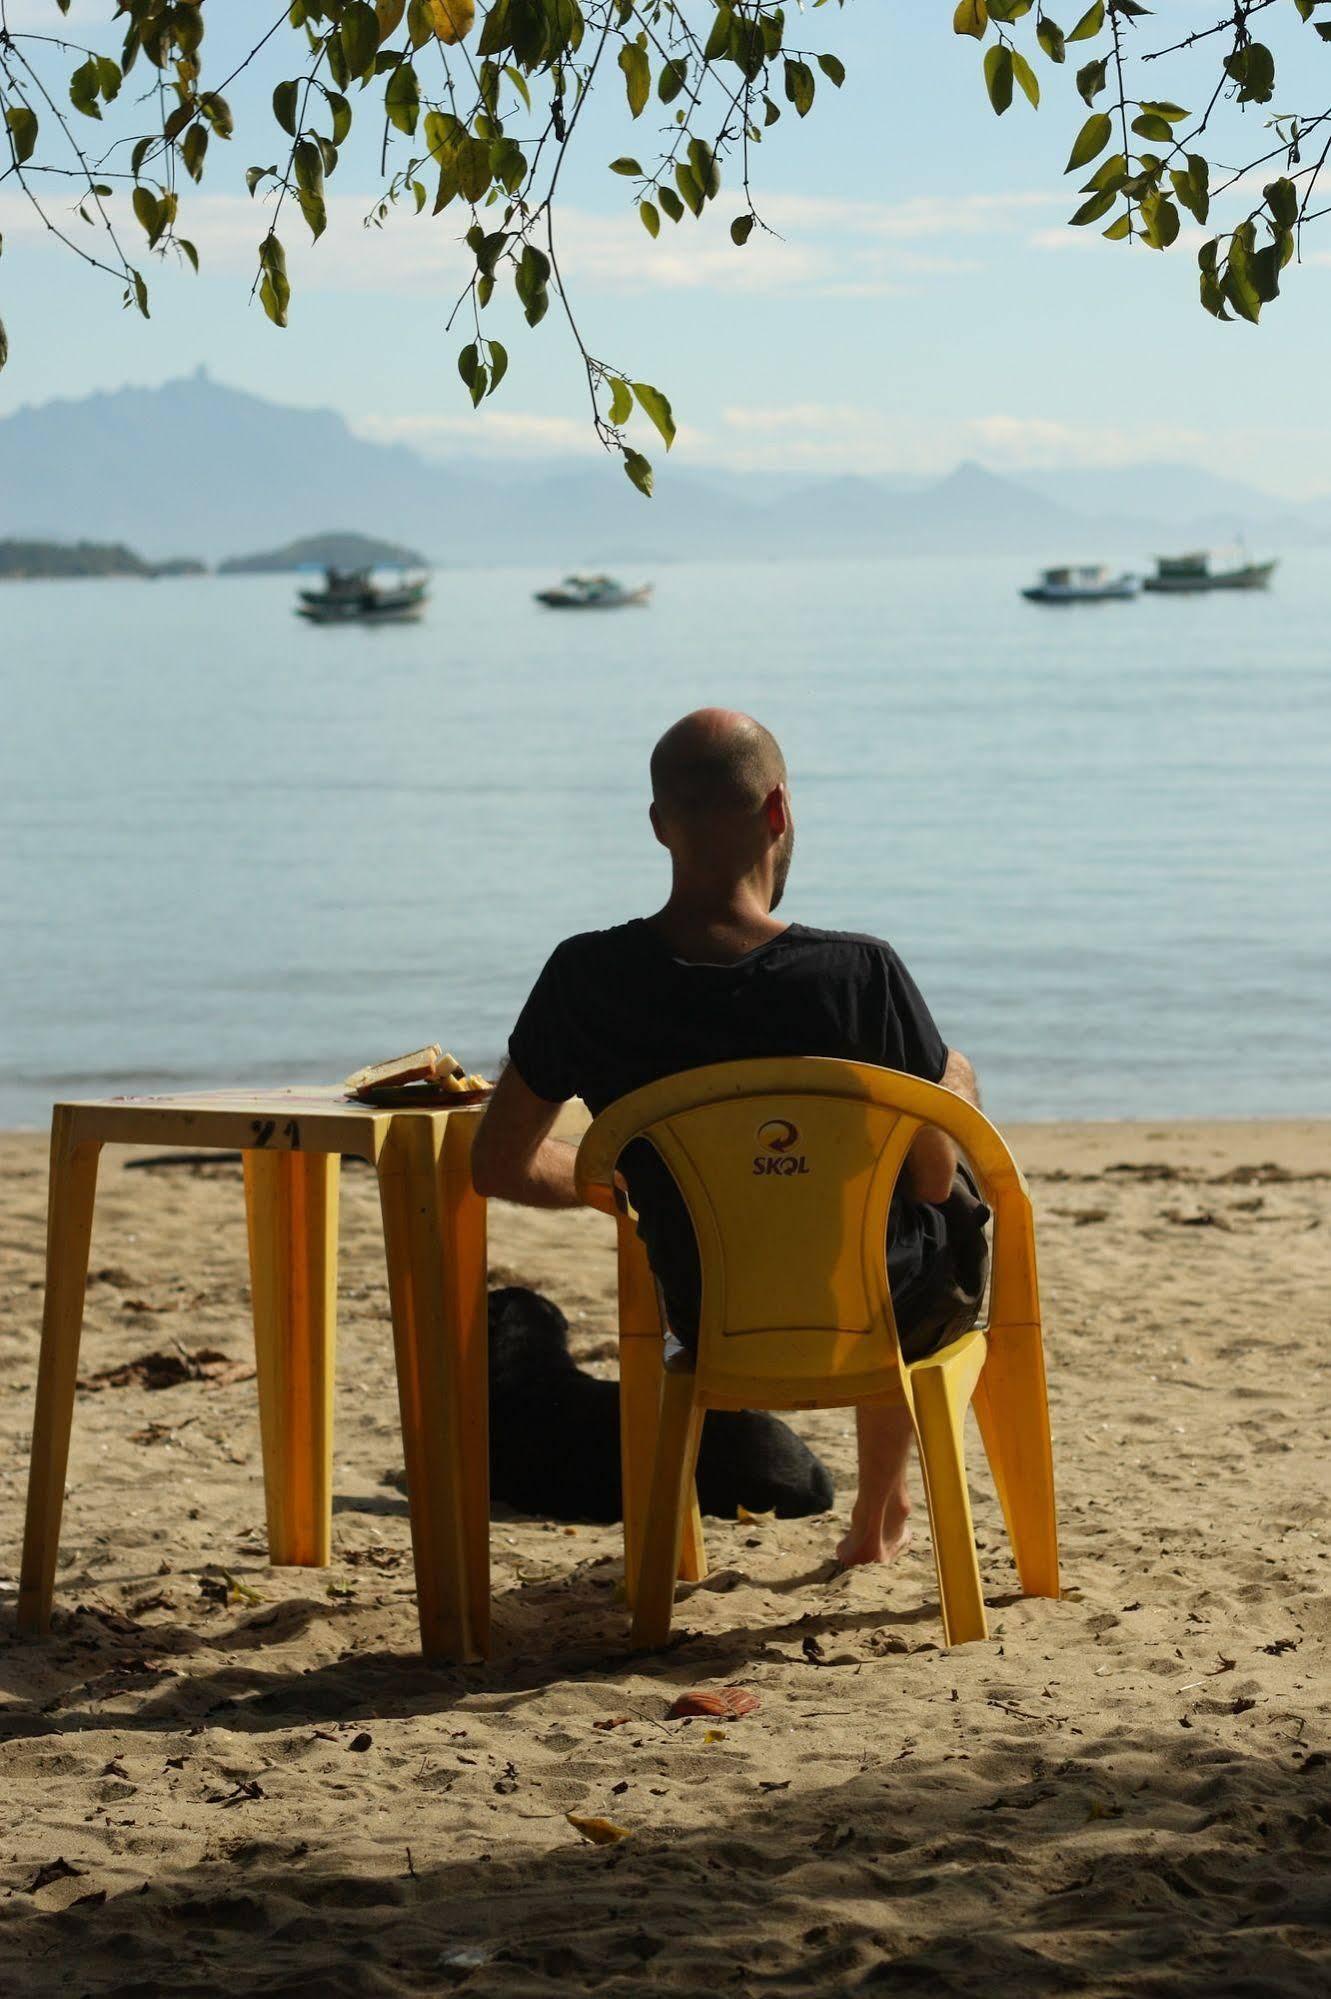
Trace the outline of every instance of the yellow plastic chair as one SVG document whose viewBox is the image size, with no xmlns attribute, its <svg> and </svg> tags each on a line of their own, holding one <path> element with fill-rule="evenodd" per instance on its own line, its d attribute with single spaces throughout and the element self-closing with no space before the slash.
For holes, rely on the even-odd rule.
<svg viewBox="0 0 1331 1999">
<path fill-rule="evenodd" d="M 626 1095 L 594 1120 L 579 1147 L 575 1171 L 582 1199 L 604 1209 L 610 1200 L 616 1162 L 635 1138 L 653 1143 L 677 1183 L 697 1237 L 702 1279 L 698 1355 L 692 1371 L 664 1372 L 646 1522 L 625 1541 L 635 1645 L 659 1649 L 668 1639 L 704 1415 L 709 1408 L 788 1410 L 904 1401 L 910 1412 L 919 1448 L 947 1644 L 988 1637 L 964 1461 L 964 1415 L 973 1403 L 1005 1519 L 1024 1595 L 1058 1598 L 1060 1587 L 1052 1460 L 1031 1207 L 1025 1181 L 1000 1134 L 979 1111 L 948 1090 L 895 1071 L 824 1058 L 746 1060 L 687 1071 Z M 927 1125 L 946 1132 L 966 1155 L 995 1217 L 989 1321 L 918 1362 L 904 1360 L 897 1337 L 884 1250 L 891 1197 L 911 1143 Z"/>
</svg>

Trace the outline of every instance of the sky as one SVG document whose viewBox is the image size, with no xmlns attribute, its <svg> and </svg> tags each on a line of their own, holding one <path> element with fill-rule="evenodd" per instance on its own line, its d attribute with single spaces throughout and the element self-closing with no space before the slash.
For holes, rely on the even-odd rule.
<svg viewBox="0 0 1331 1999">
<path fill-rule="evenodd" d="M 1324 350 L 1331 293 L 1331 218 L 1259 328 L 1213 322 L 1197 304 L 1193 227 L 1163 256 L 1066 227 L 1082 175 L 1062 172 L 1085 109 L 1072 88 L 1072 69 L 1039 65 L 1045 101 L 994 117 L 982 88 L 979 46 L 951 32 L 952 0 L 852 0 L 812 10 L 787 38 L 838 53 L 849 73 L 840 93 L 823 80 L 807 120 L 788 111 L 755 155 L 758 209 L 775 234 L 731 245 L 732 194 L 651 242 L 630 207 L 631 183 L 605 171 L 610 158 L 651 149 L 650 111 L 631 125 L 616 74 L 588 111 L 563 180 L 562 262 L 589 347 L 670 395 L 679 427 L 672 464 L 827 473 L 941 473 L 968 457 L 1000 470 L 1186 460 L 1298 500 L 1330 489 L 1331 404 Z M 121 311 L 118 288 L 60 251 L 0 182 L 0 308 L 12 349 L 0 383 L 0 410 L 132 383 L 150 385 L 204 365 L 221 380 L 283 402 L 337 408 L 361 435 L 406 442 L 433 456 L 515 457 L 595 451 L 579 358 L 554 309 L 535 332 L 499 297 L 490 329 L 509 347 L 509 374 L 497 396 L 473 413 L 455 369 L 460 336 L 444 325 L 469 261 L 457 242 L 465 217 L 395 212 L 381 231 L 362 227 L 379 188 L 376 142 L 352 143 L 330 185 L 330 230 L 314 247 L 294 211 L 283 221 L 294 290 L 289 329 L 273 329 L 248 291 L 264 215 L 244 191 L 244 168 L 279 156 L 268 100 L 273 84 L 295 68 L 281 35 L 230 91 L 238 137 L 212 149 L 204 192 L 189 192 L 179 226 L 199 245 L 202 276 L 172 264 L 152 272 L 152 321 Z M 1262 27 L 1277 55 L 1290 54 L 1274 106 L 1227 118 L 1228 158 L 1263 151 L 1267 110 L 1317 111 L 1331 101 L 1331 50 L 1281 6 Z M 1139 31 L 1144 46 L 1160 46 L 1216 17 L 1209 0 L 1165 0 Z M 1196 56 L 1152 67 L 1150 92 L 1195 104 L 1203 83 Z M 267 7 L 245 0 L 211 29 L 218 59 L 271 19 Z M 9 26 L 44 28 L 58 18 L 53 0 L 5 0 Z M 70 21 L 107 19 L 112 0 L 75 0 Z M 654 432 L 639 439 L 667 478 Z"/>
</svg>

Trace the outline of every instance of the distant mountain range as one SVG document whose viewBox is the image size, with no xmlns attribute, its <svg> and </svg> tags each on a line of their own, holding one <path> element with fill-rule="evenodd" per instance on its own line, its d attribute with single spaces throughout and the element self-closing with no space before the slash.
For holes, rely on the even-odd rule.
<svg viewBox="0 0 1331 1999">
<path fill-rule="evenodd" d="M 523 561 L 561 566 L 698 558 L 1013 553 L 1049 563 L 1227 541 L 1244 532 L 1266 552 L 1331 542 L 1331 495 L 1299 506 L 1186 464 L 1032 471 L 1009 478 L 967 462 L 939 480 L 695 472 L 661 464 L 655 500 L 645 503 L 612 464 L 595 461 L 541 461 L 524 466 L 465 457 L 430 463 L 406 446 L 359 439 L 337 412 L 283 406 L 221 384 L 200 373 L 150 389 L 131 388 L 24 408 L 0 420 L 0 537 L 128 540 L 155 559 L 187 549 L 213 560 L 331 527 L 403 540 L 439 562 Z"/>
</svg>

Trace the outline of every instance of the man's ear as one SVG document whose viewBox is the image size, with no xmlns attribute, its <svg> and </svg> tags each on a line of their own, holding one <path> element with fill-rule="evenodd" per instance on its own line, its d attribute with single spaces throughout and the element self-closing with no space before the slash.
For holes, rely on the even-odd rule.
<svg viewBox="0 0 1331 1999">
<path fill-rule="evenodd" d="M 762 811 L 770 833 L 775 838 L 780 837 L 785 831 L 789 822 L 789 807 L 785 784 L 778 784 L 767 796 L 763 802 Z"/>
<path fill-rule="evenodd" d="M 649 806 L 649 817 L 655 839 L 662 845 L 668 847 L 668 841 L 665 834 L 661 818 L 655 801 Z"/>
</svg>

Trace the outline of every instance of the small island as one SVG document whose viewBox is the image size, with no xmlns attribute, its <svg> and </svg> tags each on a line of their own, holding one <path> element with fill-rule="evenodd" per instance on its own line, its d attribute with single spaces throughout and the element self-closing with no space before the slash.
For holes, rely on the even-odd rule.
<svg viewBox="0 0 1331 1999">
<path fill-rule="evenodd" d="M 381 567 L 427 568 L 426 560 L 419 552 L 396 543 L 348 531 L 331 531 L 297 539 L 274 551 L 230 558 L 219 564 L 219 575 L 284 573 L 314 568 L 344 572 L 358 572 Z"/>
<path fill-rule="evenodd" d="M 0 539 L 0 580 L 18 580 L 129 577 L 149 579 L 207 574 L 206 564 L 193 558 L 175 558 L 156 563 L 148 561 L 123 544 L 105 544 L 83 541 L 71 544 L 40 540 Z"/>
</svg>

